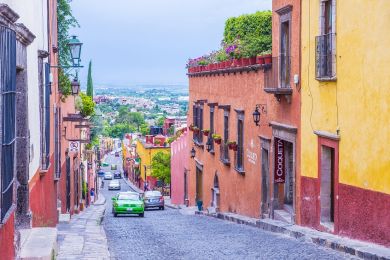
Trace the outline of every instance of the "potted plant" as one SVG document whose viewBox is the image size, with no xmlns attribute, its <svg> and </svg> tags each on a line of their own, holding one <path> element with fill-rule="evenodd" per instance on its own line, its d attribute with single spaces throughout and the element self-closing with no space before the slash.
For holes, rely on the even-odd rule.
<svg viewBox="0 0 390 260">
<path fill-rule="evenodd" d="M 194 125 L 192 124 L 189 126 L 189 130 L 192 131 L 193 131 Z"/>
<path fill-rule="evenodd" d="M 208 136 L 210 132 L 210 130 L 208 129 L 203 129 L 202 131 L 204 135 L 204 136 Z"/>
<path fill-rule="evenodd" d="M 194 126 L 193 129 L 194 134 L 195 133 L 199 133 L 200 129 L 198 127 Z"/>
<path fill-rule="evenodd" d="M 225 144 L 227 144 L 230 150 L 238 151 L 237 150 L 237 143 L 234 141 L 229 141 Z"/>
<path fill-rule="evenodd" d="M 157 138 L 154 142 L 155 147 L 156 146 L 159 146 L 161 143 L 162 142 L 158 139 Z"/>
<path fill-rule="evenodd" d="M 266 52 L 262 52 L 262 53 L 264 60 L 264 64 L 271 64 L 272 62 L 272 52 L 270 51 L 264 51 Z"/>
<path fill-rule="evenodd" d="M 220 135 L 216 134 L 213 134 L 212 137 L 215 143 L 217 144 L 221 144 L 222 139 Z"/>
</svg>

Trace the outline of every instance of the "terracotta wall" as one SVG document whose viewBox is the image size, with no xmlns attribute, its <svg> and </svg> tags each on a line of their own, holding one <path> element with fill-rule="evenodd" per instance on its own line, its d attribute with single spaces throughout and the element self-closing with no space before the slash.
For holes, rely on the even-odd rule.
<svg viewBox="0 0 390 260">
<path fill-rule="evenodd" d="M 268 125 L 269 117 L 272 112 L 271 108 L 274 98 L 263 91 L 263 85 L 264 73 L 260 70 L 256 72 L 231 73 L 205 77 L 190 77 L 190 99 L 189 122 L 192 123 L 193 114 L 192 107 L 193 102 L 206 99 L 208 103 L 217 103 L 221 105 L 230 105 L 229 140 L 237 140 L 237 114 L 234 109 L 243 110 L 245 114 L 244 123 L 244 164 L 245 174 L 238 173 L 234 168 L 234 151 L 229 151 L 231 166 L 225 166 L 220 160 L 220 146 L 215 143 L 215 156 L 193 144 L 191 131 L 188 137 L 189 146 L 187 152 L 189 153 L 194 145 L 196 152 L 196 159 L 190 159 L 190 168 L 189 177 L 190 181 L 189 196 L 190 205 L 195 205 L 196 177 L 196 160 L 203 165 L 203 199 L 204 207 L 210 207 L 212 199 L 212 191 L 215 175 L 219 178 L 220 201 L 220 211 L 227 212 L 234 212 L 253 217 L 260 217 L 260 185 L 261 181 L 260 174 L 261 169 L 260 154 L 260 145 L 259 134 L 271 137 L 271 131 Z M 260 127 L 256 127 L 253 121 L 252 114 L 257 104 L 267 104 L 269 112 L 261 117 Z M 214 127 L 217 134 L 223 135 L 223 116 L 224 110 L 215 106 L 214 119 Z M 204 106 L 203 122 L 205 129 L 210 127 L 210 109 L 206 102 Z M 246 156 L 254 154 L 255 161 L 250 162 Z M 203 137 L 204 144 L 207 138 Z"/>
<path fill-rule="evenodd" d="M 30 181 L 29 186 L 30 197 L 29 198 L 30 204 L 30 208 L 32 212 L 32 227 L 55 227 L 58 221 L 57 206 L 57 189 L 56 184 L 54 181 L 54 166 L 53 162 L 54 158 L 52 155 L 51 162 L 51 166 L 47 172 L 40 174 L 39 170 Z"/>
<path fill-rule="evenodd" d="M 181 205 L 185 204 L 184 197 L 184 175 L 185 171 L 189 169 L 189 164 L 188 166 L 189 161 L 188 142 L 188 130 L 182 134 L 177 140 L 171 143 L 171 199 L 173 204 Z"/>
<path fill-rule="evenodd" d="M 0 228 L 0 259 L 3 260 L 10 260 L 14 259 L 15 252 L 14 249 L 14 227 L 15 223 L 14 222 L 14 213 L 12 213 L 7 222 L 1 225 Z"/>
</svg>

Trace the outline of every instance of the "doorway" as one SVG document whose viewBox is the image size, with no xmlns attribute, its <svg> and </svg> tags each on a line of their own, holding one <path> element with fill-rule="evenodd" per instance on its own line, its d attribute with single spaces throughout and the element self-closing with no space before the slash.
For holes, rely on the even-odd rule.
<svg viewBox="0 0 390 260">
<path fill-rule="evenodd" d="M 187 175 L 188 170 L 185 169 L 184 172 L 184 203 L 187 207 L 189 205 L 188 194 L 188 173 Z"/>
<path fill-rule="evenodd" d="M 334 148 L 323 146 L 321 148 L 320 182 L 320 221 L 322 225 L 331 230 L 335 229 L 334 228 L 334 211 L 334 198 L 335 190 L 334 192 L 335 166 L 335 152 Z"/>
<path fill-rule="evenodd" d="M 196 200 L 195 202 L 199 200 L 202 201 L 203 201 L 203 177 L 202 170 L 198 167 L 196 167 Z"/>
<path fill-rule="evenodd" d="M 268 195 L 269 189 L 269 150 L 262 148 L 262 155 L 261 184 L 261 212 L 262 218 L 266 217 L 267 214 L 269 214 L 269 199 Z"/>
<path fill-rule="evenodd" d="M 284 141 L 285 157 L 285 166 L 286 164 L 285 173 L 284 194 L 284 209 L 286 209 L 289 213 L 293 213 L 294 190 L 294 171 L 293 166 L 294 168 L 293 161 L 293 147 L 292 143 Z"/>
<path fill-rule="evenodd" d="M 219 182 L 217 174 L 215 174 L 213 187 L 212 190 L 212 207 L 216 208 L 214 209 L 219 209 L 220 201 L 219 202 L 220 198 Z"/>
</svg>

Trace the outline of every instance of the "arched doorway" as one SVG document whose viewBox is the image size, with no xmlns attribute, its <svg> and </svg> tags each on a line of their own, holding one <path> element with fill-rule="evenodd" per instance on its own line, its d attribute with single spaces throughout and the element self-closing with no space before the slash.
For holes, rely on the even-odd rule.
<svg viewBox="0 0 390 260">
<path fill-rule="evenodd" d="M 212 191 L 212 207 L 213 207 L 217 210 L 219 209 L 220 203 L 220 198 L 219 181 L 217 173 L 216 172 L 214 179 Z"/>
</svg>

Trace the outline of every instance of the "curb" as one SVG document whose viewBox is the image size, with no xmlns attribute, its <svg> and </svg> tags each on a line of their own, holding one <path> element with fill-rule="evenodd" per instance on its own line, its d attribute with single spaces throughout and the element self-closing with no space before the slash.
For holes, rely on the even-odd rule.
<svg viewBox="0 0 390 260">
<path fill-rule="evenodd" d="M 298 240 L 310 242 L 320 246 L 344 253 L 356 256 L 363 259 L 371 259 L 390 260 L 390 249 L 384 247 L 346 238 L 340 237 L 299 226 L 269 219 L 261 220 L 242 216 L 238 217 L 231 214 L 225 214 L 221 213 L 211 214 L 201 211 L 195 211 L 195 215 L 199 215 L 211 217 L 240 224 L 246 225 L 262 229 L 266 231 L 287 235 Z"/>
</svg>

